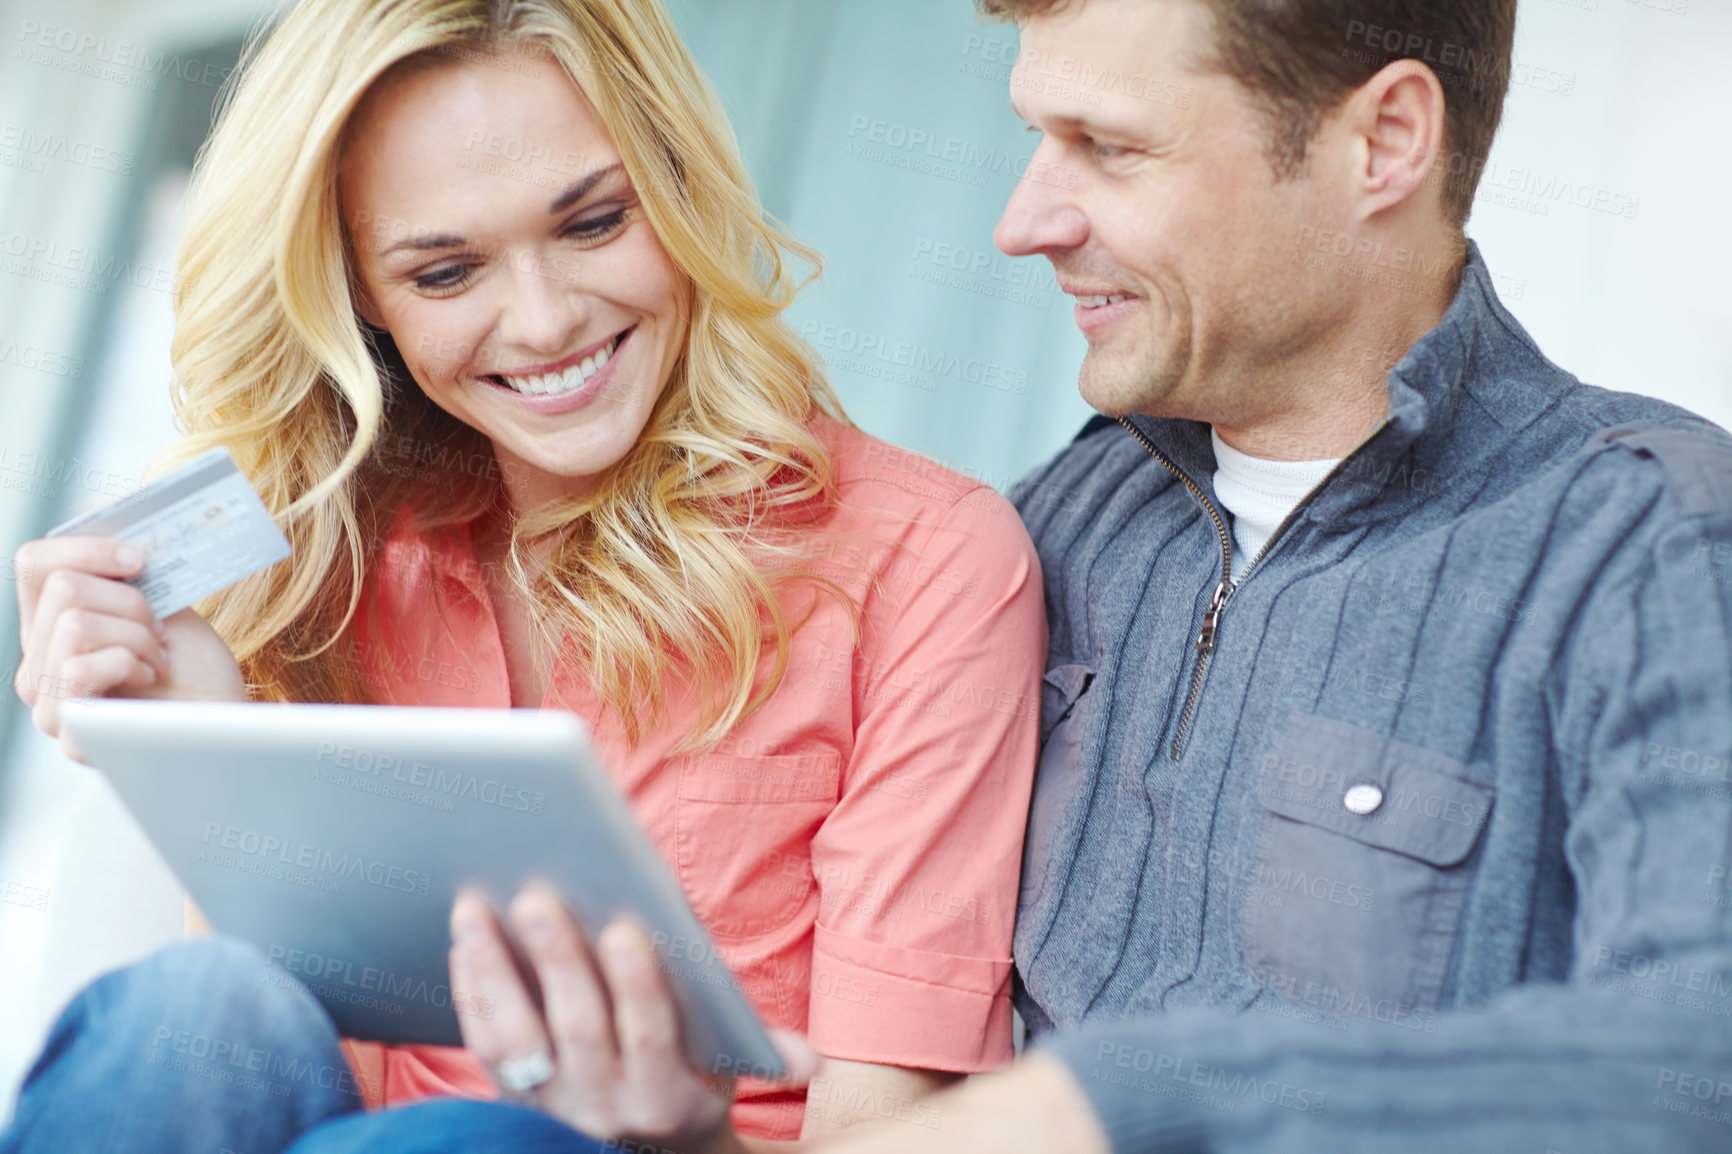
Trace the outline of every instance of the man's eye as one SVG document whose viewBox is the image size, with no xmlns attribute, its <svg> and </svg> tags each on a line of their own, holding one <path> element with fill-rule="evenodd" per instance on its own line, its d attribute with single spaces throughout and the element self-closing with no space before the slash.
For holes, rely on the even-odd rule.
<svg viewBox="0 0 1732 1154">
<path fill-rule="evenodd" d="M 1122 147 L 1110 145 L 1096 141 L 1091 144 L 1092 150 L 1097 159 L 1104 160 L 1114 159 L 1127 153 L 1128 149 Z"/>
</svg>

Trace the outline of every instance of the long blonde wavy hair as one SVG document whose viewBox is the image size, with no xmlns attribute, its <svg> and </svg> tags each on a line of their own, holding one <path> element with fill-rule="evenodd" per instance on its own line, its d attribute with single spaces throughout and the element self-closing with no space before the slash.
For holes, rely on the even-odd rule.
<svg viewBox="0 0 1732 1154">
<path fill-rule="evenodd" d="M 333 648 L 357 619 L 367 575 L 397 510 L 407 503 L 424 529 L 463 523 L 498 505 L 500 476 L 488 441 L 429 402 L 405 376 L 389 338 L 356 318 L 336 173 L 348 121 L 371 86 L 392 67 L 529 50 L 557 60 L 595 108 L 668 255 L 692 285 L 691 327 L 671 378 L 637 443 L 585 498 L 518 518 L 504 568 L 533 606 L 541 652 L 569 637 L 590 685 L 633 742 L 666 711 L 670 683 L 693 687 L 705 703 L 699 723 L 675 748 L 708 745 L 764 700 L 782 679 L 795 618 L 779 595 L 786 578 L 803 574 L 782 524 L 833 499 L 829 458 L 809 422 L 815 410 L 845 420 L 812 355 L 781 318 L 797 291 L 796 265 L 818 269 L 818 257 L 764 215 L 724 115 L 659 0 L 301 0 L 267 36 L 254 36 L 196 169 L 180 257 L 173 358 L 177 419 L 186 437 L 156 462 L 164 469 L 217 445 L 227 446 L 292 542 L 292 560 L 238 584 L 199 606 L 240 662 L 255 698 L 363 703 L 371 698 L 362 670 Z M 402 445 L 424 462 L 493 461 L 438 477 L 402 466 Z M 555 544 L 544 571 L 532 581 L 523 560 L 536 543 Z"/>
</svg>

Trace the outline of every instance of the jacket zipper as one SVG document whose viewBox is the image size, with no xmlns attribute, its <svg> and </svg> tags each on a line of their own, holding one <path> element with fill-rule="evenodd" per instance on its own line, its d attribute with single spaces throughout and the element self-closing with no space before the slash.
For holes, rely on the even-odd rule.
<svg viewBox="0 0 1732 1154">
<path fill-rule="evenodd" d="M 1170 760 L 1179 760 L 1198 699 L 1208 660 L 1214 649 L 1223 612 L 1237 586 L 1232 580 L 1232 538 L 1224 520 L 1197 484 L 1124 416 L 1119 421 L 1151 455 L 1167 468 L 1198 499 L 1215 524 L 1222 549 L 1224 577 L 1212 592 L 1209 605 L 1193 647 L 1198 656 L 1185 703 L 1169 751 Z M 1391 422 L 1386 416 L 1375 428 L 1294 506 L 1244 569 L 1247 578 L 1320 490 L 1360 451 Z"/>
</svg>

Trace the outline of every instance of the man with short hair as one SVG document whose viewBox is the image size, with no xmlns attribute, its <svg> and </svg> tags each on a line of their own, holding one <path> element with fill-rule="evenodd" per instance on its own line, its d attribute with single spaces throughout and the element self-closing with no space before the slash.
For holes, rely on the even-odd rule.
<svg viewBox="0 0 1732 1154">
<path fill-rule="evenodd" d="M 1050 258 L 1089 343 L 1079 387 L 1101 417 L 1015 493 L 1044 565 L 1051 636 L 1039 771 L 1016 934 L 1017 992 L 1034 1051 L 1012 1070 L 935 1099 L 939 1128 L 888 1125 L 839 1140 L 836 1152 L 1000 1151 L 1673 1151 L 1725 1149 L 1732 1133 L 1732 436 L 1677 406 L 1584 385 L 1549 362 L 1498 301 L 1490 271 L 1462 230 L 1500 115 L 1511 63 L 1515 0 L 977 0 L 1023 35 L 1010 100 L 1042 140 L 996 231 L 1004 252 Z"/>
</svg>

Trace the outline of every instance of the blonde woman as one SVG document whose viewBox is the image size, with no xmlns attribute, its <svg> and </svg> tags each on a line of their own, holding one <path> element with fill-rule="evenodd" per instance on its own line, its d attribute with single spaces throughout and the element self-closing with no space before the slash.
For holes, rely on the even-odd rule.
<svg viewBox="0 0 1732 1154">
<path fill-rule="evenodd" d="M 98 538 L 32 541 L 18 557 L 25 658 L 17 687 L 44 733 L 58 734 L 57 684 L 127 695 L 572 709 L 592 725 L 615 780 L 768 1024 L 803 1034 L 828 1063 L 812 1095 L 783 1084 L 718 1085 L 679 1059 L 679 1023 L 639 931 L 611 926 L 593 955 L 554 896 L 526 890 L 501 920 L 474 896 L 453 908 L 452 981 L 497 1011 L 462 1015 L 465 1050 L 339 1042 L 306 991 L 266 976 L 261 958 L 221 939 L 185 944 L 93 985 L 58 1023 L 0 1149 L 96 1150 L 123 1126 L 133 1149 L 277 1150 L 291 1142 L 388 1146 L 387 1129 L 418 1124 L 438 1149 L 588 1149 L 575 1132 L 672 1150 L 767 1149 L 878 1116 L 931 1125 L 922 1094 L 1010 1057 L 1009 948 L 1046 638 L 1037 563 L 1019 520 L 998 496 L 854 430 L 782 317 L 807 252 L 764 219 L 718 106 L 657 0 L 305 0 L 250 52 L 194 179 L 174 340 L 175 404 L 186 436 L 162 465 L 227 445 L 292 540 L 292 559 L 162 623 L 124 581 L 139 559 Z M 497 1083 L 536 1108 L 451 1101 L 364 1116 L 356 1105 L 495 1096 Z M 192 1076 L 220 1041 L 223 1056 L 264 1054 L 242 1077 Z M 303 1085 L 281 1069 L 326 1071 Z"/>
</svg>

